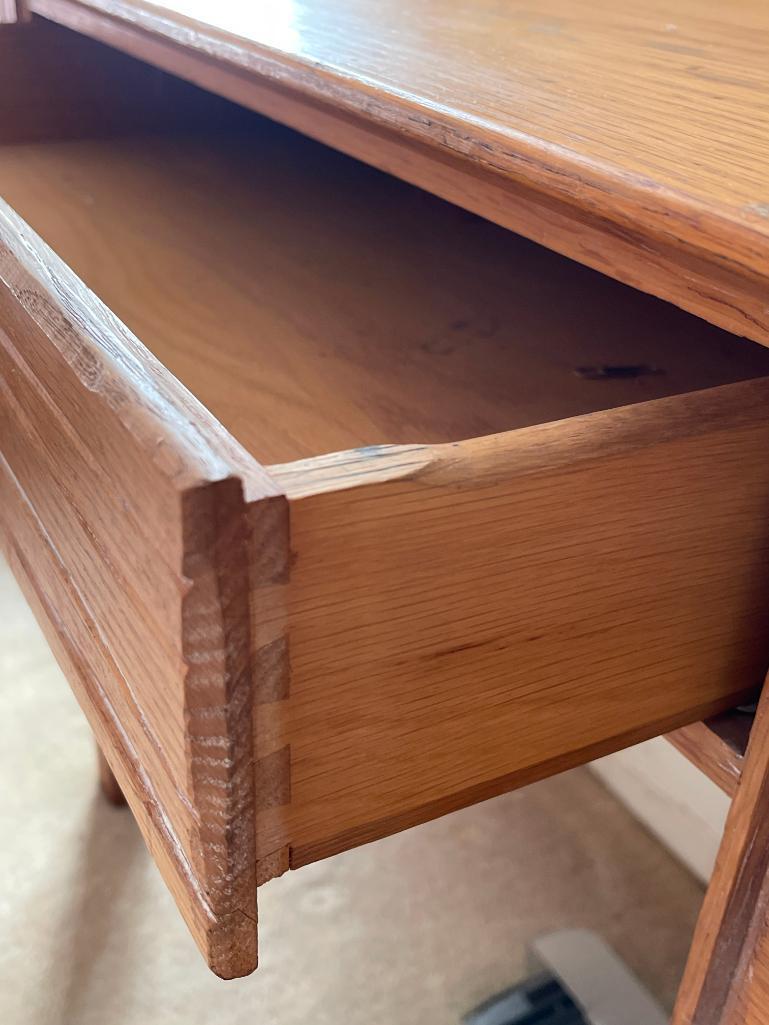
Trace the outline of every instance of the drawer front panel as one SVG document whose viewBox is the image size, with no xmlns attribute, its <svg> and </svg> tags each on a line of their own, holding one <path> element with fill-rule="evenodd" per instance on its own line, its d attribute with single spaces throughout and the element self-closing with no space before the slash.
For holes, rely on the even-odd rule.
<svg viewBox="0 0 769 1025">
<path fill-rule="evenodd" d="M 255 874 L 247 524 L 244 487 L 252 498 L 277 496 L 276 488 L 261 469 L 6 206 L 0 212 L 0 429 L 3 477 L 2 525 L 10 560 L 39 613 L 116 775 L 197 939 L 213 968 L 223 975 L 241 975 L 255 965 Z"/>
</svg>

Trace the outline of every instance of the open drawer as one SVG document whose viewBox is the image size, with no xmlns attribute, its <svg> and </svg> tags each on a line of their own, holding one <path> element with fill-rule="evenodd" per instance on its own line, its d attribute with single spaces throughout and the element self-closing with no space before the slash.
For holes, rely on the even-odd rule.
<svg viewBox="0 0 769 1025">
<path fill-rule="evenodd" d="M 9 555 L 183 912 L 212 969 L 225 976 L 245 974 L 256 964 L 256 884 L 277 874 L 714 713 L 741 701 L 762 678 L 769 656 L 766 616 L 769 581 L 769 352 L 255 116 L 215 105 L 125 58 L 104 64 L 103 48 L 56 29 L 57 46 L 76 47 L 82 95 L 100 100 L 68 133 L 102 137 L 44 141 L 52 104 L 74 102 L 48 66 L 49 103 L 20 127 L 10 107 L 1 108 L 0 317 L 2 520 Z M 0 42 L 34 51 L 39 27 L 0 30 Z M 111 96 L 126 98 L 125 75 L 138 108 L 105 119 Z M 23 105 L 26 59 L 6 74 Z M 158 130 L 167 90 L 175 132 Z"/>
</svg>

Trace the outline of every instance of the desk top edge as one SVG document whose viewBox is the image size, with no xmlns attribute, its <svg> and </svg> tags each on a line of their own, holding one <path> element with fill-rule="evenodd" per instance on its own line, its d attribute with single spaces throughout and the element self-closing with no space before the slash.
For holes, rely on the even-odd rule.
<svg viewBox="0 0 769 1025">
<path fill-rule="evenodd" d="M 762 98 L 769 90 L 769 74 L 753 64 L 726 102 L 713 91 L 712 133 L 722 132 L 732 109 L 745 98 L 744 86 L 753 73 L 755 105 L 745 115 L 756 118 L 753 149 L 740 151 L 733 179 L 717 154 L 704 174 L 696 167 L 697 143 L 709 132 L 708 115 L 693 136 L 683 141 L 678 151 L 663 139 L 650 159 L 660 164 L 658 175 L 644 167 L 643 149 L 655 147 L 654 123 L 675 134 L 676 126 L 657 116 L 632 150 L 621 124 L 639 108 L 625 96 L 597 107 L 588 72 L 575 65 L 548 84 L 548 67 L 535 82 L 532 65 L 519 72 L 535 94 L 521 114 L 510 97 L 510 83 L 520 69 L 508 67 L 502 78 L 491 68 L 478 102 L 472 99 L 468 74 L 453 92 L 445 83 L 448 57 L 423 71 L 413 71 L 424 53 L 415 55 L 417 27 L 400 28 L 388 55 L 378 57 L 376 33 L 387 38 L 387 17 L 397 9 L 393 0 L 375 6 L 370 0 L 286 0 L 279 5 L 304 19 L 305 35 L 245 24 L 233 32 L 231 1 L 223 0 L 221 17 L 205 0 L 164 0 L 163 5 L 139 0 L 29 0 L 32 11 L 65 24 L 95 16 L 132 29 L 269 86 L 367 124 L 410 146 L 425 147 L 462 168 L 469 176 L 490 175 L 500 187 L 526 189 L 573 210 L 578 218 L 633 235 L 638 248 L 647 240 L 712 267 L 713 276 L 736 276 L 753 292 L 769 280 L 769 182 L 762 188 L 769 151 L 769 105 Z M 562 119 L 574 113 L 574 103 L 619 119 L 588 140 L 569 139 Z M 578 0 L 570 24 L 610 9 L 607 0 Z M 700 31 L 710 0 L 682 0 L 682 7 L 691 12 L 689 33 Z M 584 102 L 578 87 L 553 124 L 548 106 L 554 95 L 569 92 L 571 79 L 585 88 Z M 460 10 L 459 0 L 426 0 L 433 23 Z M 529 62 L 552 52 L 548 43 L 526 51 L 528 34 L 516 32 L 514 41 Z M 614 23 L 614 37 L 624 39 L 631 17 L 640 18 L 634 0 L 622 0 L 625 20 Z M 736 28 L 731 59 L 748 47 L 751 25 Z M 366 12 L 376 21 L 366 41 L 350 43 Z M 750 0 L 740 0 L 769 38 L 769 7 L 765 19 Z M 496 88 L 509 93 L 492 116 L 483 106 Z M 583 42 L 587 51 L 607 37 L 593 25 Z M 664 111 L 666 82 L 658 80 L 654 94 Z M 410 58 L 399 63 L 396 50 L 412 40 Z M 565 0 L 545 0 L 545 9 L 557 11 Z M 698 100 L 709 72 L 695 79 Z M 552 61 L 571 51 L 561 44 Z M 494 6 L 482 2 L 472 13 L 477 14 Z M 764 342 L 766 330 L 763 324 L 755 337 Z M 523 17 L 518 0 L 509 7 Z M 638 73 L 649 71 L 637 57 Z M 639 287 L 661 293 L 639 280 Z M 613 88 L 621 79 L 606 78 Z M 617 72 L 617 58 L 608 72 Z M 378 22 L 372 12 L 383 10 Z M 729 137 L 719 140 L 728 149 Z"/>
</svg>

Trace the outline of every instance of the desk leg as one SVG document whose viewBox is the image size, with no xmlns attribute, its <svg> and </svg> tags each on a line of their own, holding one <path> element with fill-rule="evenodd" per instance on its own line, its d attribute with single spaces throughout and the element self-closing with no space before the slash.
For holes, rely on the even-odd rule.
<svg viewBox="0 0 769 1025">
<path fill-rule="evenodd" d="M 671 1025 L 767 1025 L 769 1021 L 769 843 L 769 685 L 765 684 L 746 754 L 741 778 L 733 800 L 715 867 L 703 904 Z"/>
<path fill-rule="evenodd" d="M 116 805 L 124 805 L 126 801 L 121 789 L 106 759 L 97 745 L 97 752 L 99 781 L 102 792 L 110 803 Z"/>
</svg>

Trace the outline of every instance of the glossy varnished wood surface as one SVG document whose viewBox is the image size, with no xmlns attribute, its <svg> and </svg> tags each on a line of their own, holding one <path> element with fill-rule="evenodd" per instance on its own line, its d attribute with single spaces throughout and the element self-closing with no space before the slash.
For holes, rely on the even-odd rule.
<svg viewBox="0 0 769 1025">
<path fill-rule="evenodd" d="M 759 0 L 717 5 L 709 0 L 683 0 L 675 5 L 637 0 L 549 0 L 536 4 L 435 0 L 409 5 L 397 0 L 284 0 L 261 4 L 199 0 L 32 0 L 31 9 L 206 85 L 630 283 L 666 297 L 728 328 L 768 342 L 769 322 L 765 301 L 769 215 L 765 169 L 769 161 L 768 50 L 769 9 Z"/>
<path fill-rule="evenodd" d="M 367 444 L 454 441 L 769 373 L 769 352 L 616 282 L 254 115 L 244 131 L 217 134 L 207 131 L 175 138 L 141 137 L 4 147 L 0 152 L 0 191 L 149 347 L 260 460 L 269 464 Z M 643 377 L 596 378 L 586 368 L 606 365 L 647 367 Z"/>
</svg>

